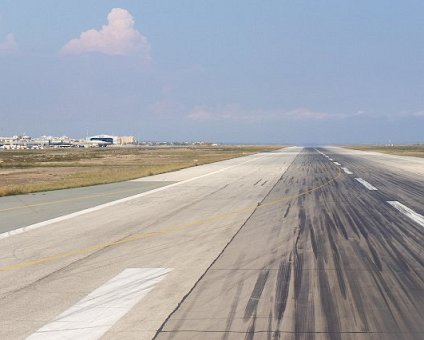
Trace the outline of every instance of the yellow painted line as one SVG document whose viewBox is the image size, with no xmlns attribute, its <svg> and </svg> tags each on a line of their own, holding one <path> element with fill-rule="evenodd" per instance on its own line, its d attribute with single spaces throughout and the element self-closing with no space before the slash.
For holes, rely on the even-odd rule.
<svg viewBox="0 0 424 340">
<path fill-rule="evenodd" d="M 308 194 L 320 189 L 326 186 L 340 177 L 344 173 L 337 167 L 338 172 L 336 176 L 328 181 L 318 186 L 298 194 L 284 197 L 270 202 L 264 203 L 257 207 L 257 205 L 212 216 L 208 218 L 197 220 L 187 224 L 165 228 L 164 229 L 152 232 L 135 234 L 126 238 L 116 241 L 94 245 L 89 247 L 71 250 L 67 252 L 53 255 L 37 259 L 25 261 L 7 266 L 0 267 L 0 271 L 4 272 L 21 269 L 44 263 L 62 259 L 69 257 L 100 250 L 110 247 L 145 239 L 166 234 L 173 232 L 179 231 L 206 223 L 216 221 L 233 215 L 237 215 L 251 210 L 255 208 L 260 208 L 276 204 L 284 201 L 288 201 Z"/>
<path fill-rule="evenodd" d="M 20 206 L 16 206 L 8 208 L 0 209 L 0 213 L 3 212 L 16 210 L 36 207 L 43 206 L 52 205 L 56 204 L 82 200 L 87 199 L 102 197 L 112 196 L 114 195 L 135 191 L 137 191 L 137 188 L 130 188 L 132 189 L 127 189 L 123 190 L 107 192 L 103 193 L 83 196 L 78 197 L 59 200 L 45 202 L 34 204 Z M 171 185 L 171 182 L 167 183 Z"/>
</svg>

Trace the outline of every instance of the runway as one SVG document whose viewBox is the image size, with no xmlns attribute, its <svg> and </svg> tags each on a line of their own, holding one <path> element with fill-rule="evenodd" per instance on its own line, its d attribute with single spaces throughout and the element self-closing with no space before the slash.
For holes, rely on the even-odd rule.
<svg viewBox="0 0 424 340">
<path fill-rule="evenodd" d="M 398 163 L 396 159 L 380 157 L 378 162 L 365 153 L 360 154 L 339 148 L 292 148 L 254 155 L 139 180 L 160 183 L 154 189 L 109 203 L 106 207 L 43 224 L 39 227 L 0 239 L 0 320 L 0 338 L 11 339 L 105 338 L 111 339 L 422 339 L 424 335 L 424 219 L 424 179 L 419 161 L 406 159 Z"/>
<path fill-rule="evenodd" d="M 161 329 L 155 339 L 257 339 L 286 338 L 291 339 L 422 339 L 424 335 L 423 247 L 424 226 L 401 214 L 388 203 L 388 199 L 404 201 L 419 213 L 424 214 L 424 182 L 377 166 L 326 150 L 329 158 L 308 148 L 298 156 L 261 205 Z M 371 189 L 354 179 L 361 175 L 379 187 Z M 350 167 L 350 174 L 341 171 L 341 163 Z"/>
</svg>

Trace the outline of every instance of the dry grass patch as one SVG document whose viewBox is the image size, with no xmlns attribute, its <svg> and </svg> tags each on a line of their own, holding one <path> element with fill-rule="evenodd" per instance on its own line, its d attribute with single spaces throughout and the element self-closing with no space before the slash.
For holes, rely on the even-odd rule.
<svg viewBox="0 0 424 340">
<path fill-rule="evenodd" d="M 256 153 L 277 150 L 282 146 L 198 146 L 194 147 L 139 147 L 117 148 L 69 149 L 23 150 L 0 150 L 0 173 L 1 177 L 0 196 L 34 192 L 78 187 L 123 181 L 177 170 L 193 166 L 224 160 Z"/>
<path fill-rule="evenodd" d="M 347 148 L 364 151 L 371 151 L 403 156 L 424 157 L 424 145 L 420 144 L 418 145 L 398 145 L 394 146 L 376 145 L 371 145 L 349 146 L 344 146 Z"/>
</svg>

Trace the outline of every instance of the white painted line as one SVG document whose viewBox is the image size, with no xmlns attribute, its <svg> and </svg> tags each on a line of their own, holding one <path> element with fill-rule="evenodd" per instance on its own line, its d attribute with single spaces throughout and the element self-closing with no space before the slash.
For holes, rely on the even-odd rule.
<svg viewBox="0 0 424 340">
<path fill-rule="evenodd" d="M 321 154 L 325 156 L 325 154 L 321 151 L 315 148 L 314 149 L 314 150 Z"/>
<path fill-rule="evenodd" d="M 130 268 L 123 271 L 106 283 L 95 290 L 26 339 L 29 340 L 84 339 L 88 340 L 98 339 L 104 335 L 111 327 L 131 309 L 159 283 L 173 269 L 165 268 Z"/>
<path fill-rule="evenodd" d="M 138 194 L 113 201 L 76 212 L 41 222 L 37 223 L 24 227 L 19 228 L 0 234 L 0 240 L 6 238 L 19 234 L 44 227 L 55 223 L 67 220 L 83 215 L 120 204 L 126 202 L 162 191 L 177 186 L 184 184 L 212 175 L 219 173 L 244 164 L 261 159 L 269 155 L 268 153 L 262 156 L 253 158 L 243 162 L 202 175 L 198 176 L 162 187 Z M 285 153 L 280 153 L 283 155 Z"/>
<path fill-rule="evenodd" d="M 374 190 L 374 191 L 378 190 L 378 189 L 366 181 L 361 178 L 355 178 L 355 180 L 356 180 L 366 187 L 369 190 Z"/>
<path fill-rule="evenodd" d="M 349 174 L 353 174 L 353 172 L 352 172 L 347 168 L 346 167 L 342 167 L 342 168 L 345 173 L 351 175 Z"/>
<path fill-rule="evenodd" d="M 325 156 L 325 154 L 319 150 L 317 149 L 313 149 L 322 155 Z"/>
<path fill-rule="evenodd" d="M 418 213 L 406 206 L 397 201 L 386 201 L 396 209 L 417 223 L 423 227 L 424 227 L 424 216 Z"/>
<path fill-rule="evenodd" d="M 329 157 L 328 159 L 331 161 L 333 161 L 333 159 Z"/>
<path fill-rule="evenodd" d="M 341 166 L 341 164 L 337 162 L 332 162 L 336 165 Z"/>
</svg>

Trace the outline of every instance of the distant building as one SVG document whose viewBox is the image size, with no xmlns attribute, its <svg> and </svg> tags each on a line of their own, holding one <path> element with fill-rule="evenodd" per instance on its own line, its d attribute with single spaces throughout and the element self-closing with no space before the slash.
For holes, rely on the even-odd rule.
<svg viewBox="0 0 424 340">
<path fill-rule="evenodd" d="M 118 144 L 123 145 L 133 144 L 137 144 L 137 141 L 135 137 L 133 136 L 119 136 L 118 139 Z"/>
<path fill-rule="evenodd" d="M 32 143 L 31 137 L 30 136 L 26 136 L 18 135 L 20 136 L 6 137 L 0 137 L 0 146 L 4 149 L 23 149 L 30 148 Z"/>
<path fill-rule="evenodd" d="M 88 147 L 105 147 L 109 145 L 134 145 L 139 143 L 134 136 L 115 136 L 103 134 L 92 136 L 84 140 L 79 140 L 64 136 L 59 137 L 53 136 L 46 136 L 46 135 L 34 138 L 26 135 L 4 136 L 5 137 L 0 136 L 0 149 L 38 149 L 47 148 Z"/>
<path fill-rule="evenodd" d="M 98 141 L 103 142 L 109 144 L 118 144 L 118 137 L 116 136 L 107 135 L 101 134 L 103 135 L 98 135 L 87 138 L 91 141 Z"/>
<path fill-rule="evenodd" d="M 133 136 L 115 136 L 103 134 L 99 135 L 97 135 L 89 137 L 89 141 L 98 141 L 106 143 L 112 145 L 122 145 L 137 144 L 137 139 Z"/>
<path fill-rule="evenodd" d="M 3 144 L 13 144 L 17 142 L 19 140 L 16 137 L 16 136 L 12 137 L 0 137 L 0 143 Z"/>
</svg>

